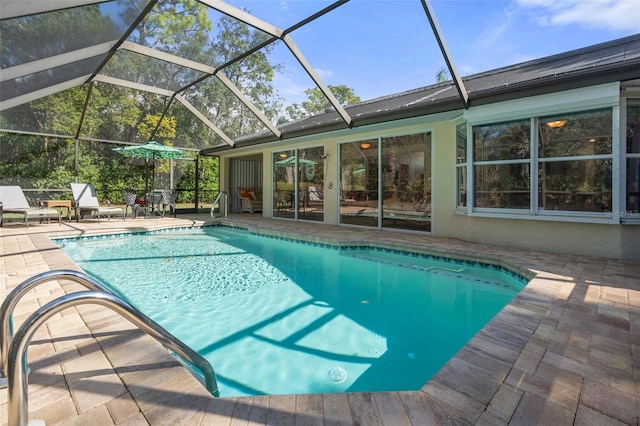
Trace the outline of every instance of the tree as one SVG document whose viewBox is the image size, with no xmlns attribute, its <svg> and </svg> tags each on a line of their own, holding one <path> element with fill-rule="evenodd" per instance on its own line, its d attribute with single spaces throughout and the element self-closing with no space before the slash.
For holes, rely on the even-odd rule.
<svg viewBox="0 0 640 426">
<path fill-rule="evenodd" d="M 69 139 L 43 136 L 1 135 L 2 153 L 0 172 L 12 180 L 27 179 L 26 187 L 65 188 L 75 177 L 75 142 L 72 138 L 79 132 L 80 137 L 78 157 L 80 180 L 94 182 L 101 188 L 114 188 L 140 184 L 136 168 L 111 150 L 116 145 L 106 142 L 90 142 L 85 139 L 111 141 L 144 142 L 151 138 L 183 148 L 204 148 L 213 145 L 217 136 L 178 101 L 169 97 L 101 82 L 93 82 L 4 111 L 0 119 L 0 127 L 67 135 Z M 138 24 L 127 40 L 138 44 L 219 68 L 221 74 L 209 76 L 190 68 L 120 49 L 101 70 L 103 74 L 145 85 L 174 90 L 188 88 L 179 93 L 206 117 L 232 138 L 261 131 L 265 127 L 216 76 L 224 74 L 268 119 L 275 120 L 282 102 L 271 81 L 282 65 L 269 61 L 272 43 L 237 62 L 232 61 L 249 49 L 268 40 L 268 35 L 227 15 L 215 13 L 201 2 L 194 0 L 170 0 L 160 2 Z M 3 42 L 0 48 L 0 64 L 5 68 L 116 39 L 137 18 L 139 11 L 134 6 L 123 9 L 117 19 L 105 12 L 101 3 L 3 22 Z M 217 188 L 217 173 L 207 172 L 207 188 Z M 178 162 L 190 174 L 194 162 Z M 196 186 L 193 177 L 182 176 L 192 188 Z M 65 67 L 57 67 L 49 73 L 65 73 Z M 7 90 L 20 90 L 10 86 L 13 82 L 5 82 Z M 10 163 L 20 161 L 20 169 Z M 220 69 L 221 64 L 234 62 Z"/>
<path fill-rule="evenodd" d="M 217 126 L 232 138 L 254 133 L 263 129 L 265 125 L 258 120 L 234 94 L 214 76 L 208 78 L 184 93 L 184 97 L 201 111 Z M 269 62 L 269 54 L 273 48 L 273 43 L 225 68 L 219 71 L 228 79 L 269 119 L 274 120 L 280 107 L 281 99 L 273 87 L 272 82 L 275 74 L 283 65 Z M 223 64 L 233 60 L 253 46 L 259 45 L 268 39 L 268 35 L 228 16 L 221 16 L 216 25 L 215 37 L 210 40 L 203 52 L 203 58 L 216 58 L 216 64 Z"/>
<path fill-rule="evenodd" d="M 286 108 L 286 113 L 288 117 L 281 118 L 279 122 L 281 124 L 289 120 L 294 120 L 306 118 L 325 111 L 332 106 L 321 90 L 317 87 L 308 89 L 304 92 L 307 96 L 307 100 L 299 104 L 294 103 Z M 341 105 L 344 106 L 355 104 L 361 102 L 360 97 L 356 96 L 353 90 L 345 85 L 337 85 L 339 86 L 328 85 L 328 87 Z"/>
<path fill-rule="evenodd" d="M 442 68 L 436 75 L 436 82 L 439 83 L 443 83 L 448 81 L 451 80 L 448 69 Z"/>
</svg>

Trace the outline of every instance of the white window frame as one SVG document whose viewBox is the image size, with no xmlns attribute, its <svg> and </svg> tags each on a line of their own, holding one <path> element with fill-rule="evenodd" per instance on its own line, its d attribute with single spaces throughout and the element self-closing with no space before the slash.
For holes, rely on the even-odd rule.
<svg viewBox="0 0 640 426">
<path fill-rule="evenodd" d="M 340 207 L 340 199 L 337 203 L 337 210 L 338 224 L 341 226 L 347 226 L 367 228 L 381 230 L 389 230 L 389 228 L 383 227 L 383 216 L 381 213 L 383 209 L 382 203 L 383 183 L 381 179 L 380 180 L 383 155 L 382 140 L 388 138 L 408 136 L 419 134 L 429 135 L 430 138 L 431 162 L 430 166 L 431 170 L 431 203 L 433 207 L 434 189 L 434 181 L 435 177 L 433 172 L 435 164 L 434 153 L 435 130 L 431 127 L 419 128 L 407 130 L 399 132 L 378 132 L 371 134 L 366 132 L 358 136 L 337 141 L 338 160 L 337 161 L 337 174 L 338 188 L 342 188 L 341 174 L 340 170 L 341 166 L 341 145 L 351 143 L 357 143 L 369 140 L 376 140 L 378 144 L 378 149 L 377 158 L 379 175 L 377 185 L 378 197 L 377 208 L 378 214 L 376 227 L 347 224 L 341 222 Z M 431 235 L 433 232 L 433 208 L 432 206 L 431 228 L 431 232 L 407 230 L 396 228 L 390 230 L 410 233 L 415 232 L 421 235 Z M 339 197 L 340 191 L 338 190 L 337 196 Z"/>
<path fill-rule="evenodd" d="M 274 175 L 275 161 L 273 161 L 275 154 L 284 152 L 293 151 L 296 158 L 297 159 L 299 151 L 308 149 L 321 148 L 324 150 L 322 155 L 326 155 L 326 148 L 325 144 L 316 144 L 308 146 L 281 147 L 270 151 L 271 160 L 272 162 L 270 174 L 271 176 L 271 195 L 270 195 L 272 207 L 272 217 L 276 219 L 289 220 L 314 223 L 325 223 L 327 218 L 323 216 L 323 221 L 314 221 L 299 218 L 299 168 L 299 162 L 296 160 L 295 166 L 294 183 L 294 206 L 295 212 L 293 218 L 275 216 L 274 213 L 276 207 L 274 201 L 275 196 Z M 326 173 L 324 161 L 322 165 L 323 173 L 323 177 L 326 181 Z"/>
<path fill-rule="evenodd" d="M 457 131 L 459 125 L 465 125 L 465 129 L 468 130 L 469 128 L 464 122 L 460 123 L 452 120 L 455 126 L 455 131 L 456 163 L 455 167 L 456 187 L 456 212 L 460 214 L 465 214 L 467 207 L 469 188 L 469 184 L 467 172 L 468 170 L 468 131 L 465 140 L 467 144 L 465 147 L 465 162 L 458 162 L 457 149 L 458 148 L 457 141 L 458 134 Z M 464 200 L 461 199 L 460 194 L 460 187 L 465 185 L 466 195 Z M 462 168 L 464 171 L 465 177 L 463 182 L 460 182 L 459 178 Z M 460 205 L 461 200 L 465 202 L 465 205 Z"/>
<path fill-rule="evenodd" d="M 627 100 L 632 99 L 640 101 L 640 91 L 631 91 L 621 98 L 620 107 L 620 125 L 619 129 L 621 137 L 620 142 L 621 146 L 620 153 L 620 181 L 619 183 L 621 198 L 620 222 L 624 224 L 631 224 L 640 225 L 640 212 L 629 212 L 626 203 L 626 185 L 627 181 L 626 166 L 627 159 L 634 158 L 640 159 L 640 153 L 628 153 L 626 147 L 627 106 Z"/>
<path fill-rule="evenodd" d="M 621 110 L 626 114 L 626 109 L 622 110 L 620 104 L 620 84 L 615 82 L 601 85 L 487 105 L 469 109 L 464 114 L 467 125 L 467 206 L 456 208 L 456 213 L 479 217 L 514 218 L 537 220 L 619 224 L 624 200 L 621 191 L 621 176 L 627 169 L 620 166 L 625 157 L 626 146 L 621 150 Z M 540 163 L 553 159 L 538 159 L 538 117 L 592 110 L 610 108 L 612 115 L 612 146 L 610 155 L 586 156 L 575 156 L 571 160 L 599 159 L 606 158 L 612 161 L 612 212 L 602 212 L 540 210 L 538 206 L 538 167 Z M 530 189 L 530 209 L 511 209 L 475 207 L 475 189 L 474 170 L 476 165 L 488 163 L 474 161 L 473 142 L 473 127 L 525 119 L 531 120 L 531 139 L 530 158 L 522 161 L 530 163 L 531 178 Z M 496 161 L 495 163 L 513 164 L 514 160 Z M 456 164 L 456 172 L 463 164 Z"/>
<path fill-rule="evenodd" d="M 473 212 L 490 212 L 501 213 L 505 212 L 517 215 L 533 213 L 533 200 L 534 196 L 531 194 L 533 182 L 533 170 L 534 165 L 532 161 L 532 156 L 534 148 L 533 143 L 535 133 L 532 127 L 534 124 L 534 119 L 529 119 L 530 133 L 529 137 L 530 141 L 530 149 L 529 154 L 530 158 L 520 159 L 489 160 L 479 161 L 475 161 L 473 145 L 473 127 L 479 127 L 483 125 L 478 124 L 469 127 L 468 135 L 471 134 L 471 140 L 467 140 L 468 149 L 472 149 L 466 153 L 470 166 L 473 186 L 468 188 L 474 204 L 470 205 Z M 500 208 L 475 207 L 475 177 L 474 172 L 476 166 L 505 165 L 514 165 L 517 164 L 529 164 L 530 170 L 530 186 L 529 190 L 530 198 L 530 204 L 528 209 Z M 497 122 L 495 123 L 484 123 L 484 125 L 501 124 Z M 522 121 L 527 120 L 509 120 L 509 122 Z"/>
</svg>

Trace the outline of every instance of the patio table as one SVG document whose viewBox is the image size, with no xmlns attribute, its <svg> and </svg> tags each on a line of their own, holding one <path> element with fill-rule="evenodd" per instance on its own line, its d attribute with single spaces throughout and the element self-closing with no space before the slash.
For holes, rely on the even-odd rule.
<svg viewBox="0 0 640 426">
<path fill-rule="evenodd" d="M 71 221 L 71 217 L 72 201 L 70 200 L 43 200 L 44 207 L 48 208 L 52 208 L 59 207 L 62 215 L 62 208 L 67 208 L 67 221 Z M 47 221 L 50 222 L 50 217 Z"/>
</svg>

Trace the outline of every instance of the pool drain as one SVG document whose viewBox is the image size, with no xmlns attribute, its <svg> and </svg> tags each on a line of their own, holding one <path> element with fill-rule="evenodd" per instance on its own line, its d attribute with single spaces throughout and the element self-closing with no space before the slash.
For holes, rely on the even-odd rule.
<svg viewBox="0 0 640 426">
<path fill-rule="evenodd" d="M 339 367 L 333 367 L 328 370 L 328 371 L 327 375 L 328 379 L 331 383 L 339 384 L 345 381 L 347 377 L 347 373 L 343 368 Z"/>
</svg>

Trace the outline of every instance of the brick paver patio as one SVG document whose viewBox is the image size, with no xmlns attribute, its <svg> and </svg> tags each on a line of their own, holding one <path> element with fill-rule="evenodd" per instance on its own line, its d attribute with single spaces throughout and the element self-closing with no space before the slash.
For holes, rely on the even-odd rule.
<svg viewBox="0 0 640 426">
<path fill-rule="evenodd" d="M 399 247 L 471 258 L 492 259 L 534 276 L 529 285 L 418 391 L 401 392 L 213 398 L 196 378 L 154 341 L 112 311 L 96 305 L 83 305 L 60 312 L 38 330 L 29 349 L 29 419 L 44 419 L 47 425 L 176 425 L 350 425 L 452 425 L 456 424 L 522 425 L 637 425 L 640 421 L 640 263 L 535 252 L 412 234 L 264 219 L 258 215 L 234 215 L 226 222 L 271 235 L 295 236 L 318 241 L 355 242 L 376 241 L 387 247 Z M 0 292 L 3 297 L 23 280 L 43 271 L 79 268 L 50 240 L 49 236 L 75 236 L 181 226 L 198 226 L 211 219 L 204 215 L 146 219 L 88 221 L 30 225 L 8 224 L 0 230 Z M 16 327 L 39 306 L 67 292 L 82 289 L 69 283 L 52 282 L 39 286 L 19 303 L 14 316 Z M 0 390 L 0 423 L 7 423 L 7 390 Z"/>
</svg>

